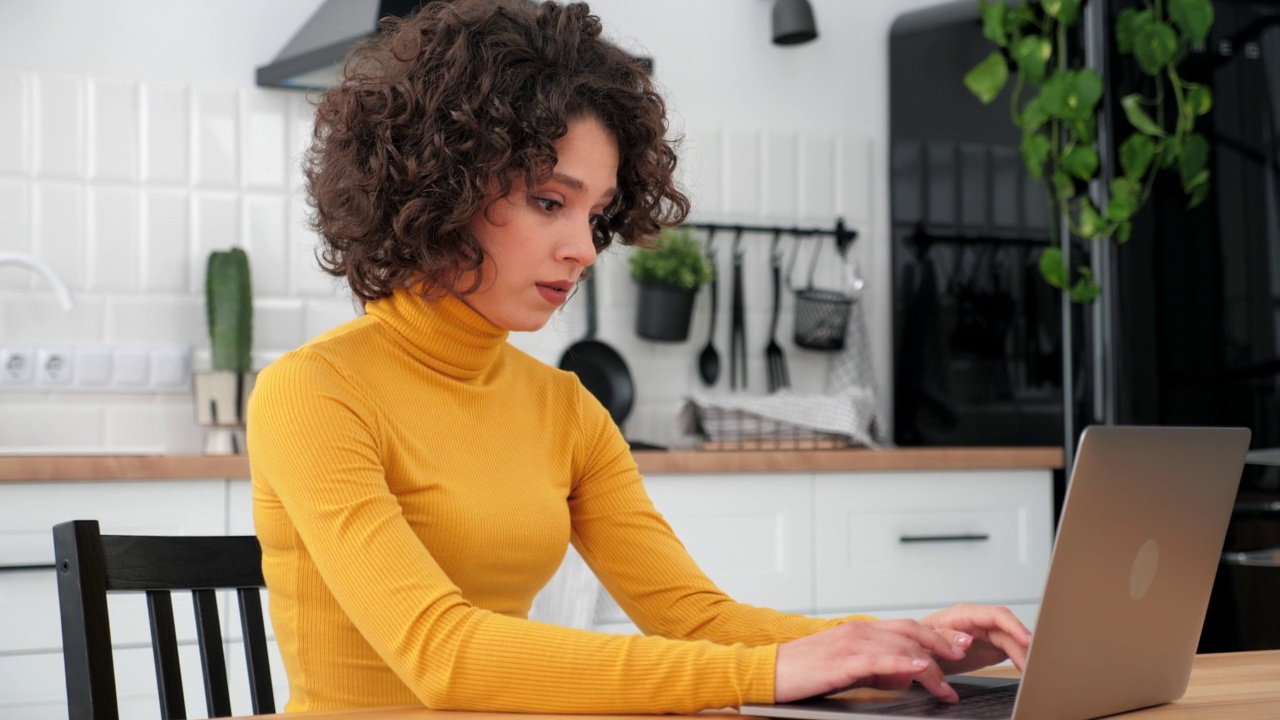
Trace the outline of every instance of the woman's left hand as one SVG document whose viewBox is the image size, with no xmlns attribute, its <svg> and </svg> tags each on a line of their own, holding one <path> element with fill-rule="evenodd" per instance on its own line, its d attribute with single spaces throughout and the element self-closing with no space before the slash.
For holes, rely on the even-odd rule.
<svg viewBox="0 0 1280 720">
<path fill-rule="evenodd" d="M 960 604 L 932 614 L 920 620 L 921 624 L 938 632 L 965 651 L 964 657 L 958 660 L 936 659 L 945 674 L 964 673 L 1001 662 L 1009 658 L 1020 672 L 1024 667 L 1031 636 L 1030 632 L 1006 607 Z"/>
</svg>

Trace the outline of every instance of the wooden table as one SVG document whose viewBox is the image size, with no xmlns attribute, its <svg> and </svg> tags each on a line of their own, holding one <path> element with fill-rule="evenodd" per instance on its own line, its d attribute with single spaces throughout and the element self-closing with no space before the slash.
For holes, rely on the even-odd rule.
<svg viewBox="0 0 1280 720">
<path fill-rule="evenodd" d="M 1275 720 L 1280 717 L 1280 650 L 1197 656 L 1188 689 L 1183 699 L 1174 703 L 1111 717 L 1174 720 Z M 418 707 L 392 707 L 369 709 L 295 714 L 287 716 L 316 720 L 534 720 L 549 718 L 570 718 L 574 720 L 600 720 L 607 717 L 634 720 L 642 716 L 536 715 L 483 712 L 434 711 Z M 652 716 L 667 718 L 691 717 L 720 720 L 745 717 L 732 713 L 705 713 L 697 716 Z M 990 669 L 976 674 L 999 676 L 1017 676 L 1010 666 Z M 262 720 L 280 716 L 253 716 Z"/>
</svg>

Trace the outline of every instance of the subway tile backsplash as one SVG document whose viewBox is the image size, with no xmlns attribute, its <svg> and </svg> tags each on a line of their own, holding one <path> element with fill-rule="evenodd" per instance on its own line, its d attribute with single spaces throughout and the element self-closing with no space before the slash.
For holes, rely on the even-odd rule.
<svg viewBox="0 0 1280 720">
<path fill-rule="evenodd" d="M 0 268 L 0 345 L 116 345 L 173 343 L 191 345 L 197 369 L 208 362 L 203 296 L 205 261 L 210 251 L 240 244 L 251 256 L 255 294 L 255 359 L 260 366 L 324 330 L 356 316 L 357 310 L 340 283 L 317 269 L 315 234 L 309 229 L 300 160 L 311 139 L 312 107 L 303 93 L 252 88 L 230 89 L 0 70 L 0 251 L 32 253 L 51 264 L 71 289 L 76 306 L 64 312 L 43 280 L 22 269 Z M 690 129 L 681 146 L 681 180 L 694 200 L 694 220 L 831 226 L 837 216 L 866 234 L 872 227 L 871 145 L 867 137 L 798 133 L 785 128 L 744 127 Z M 204 438 L 189 397 L 177 395 L 0 392 L 0 446 L 96 447 L 105 450 L 199 453 Z M 623 429 L 629 438 L 664 444 L 689 445 L 676 431 L 675 414 L 690 391 L 728 392 L 726 377 L 713 389 L 700 388 L 694 361 L 709 337 L 709 291 L 700 291 L 688 341 L 673 344 L 644 341 L 633 333 L 637 289 L 628 276 L 627 248 L 616 248 L 599 260 L 600 337 L 618 350 L 631 368 L 639 399 Z M 747 236 L 745 258 L 749 392 L 763 393 L 770 313 L 769 236 Z M 583 299 L 577 296 L 541 332 L 512 334 L 513 344 L 554 366 L 567 346 L 585 334 Z M 785 292 L 777 336 L 787 352 L 795 390 L 822 393 L 831 355 L 796 348 L 790 339 L 795 301 Z M 730 237 L 717 238 L 721 278 L 715 343 L 727 360 L 731 269 Z M 803 284 L 815 244 L 783 240 L 783 253 L 796 258 L 795 284 Z M 839 282 L 837 257 L 828 242 L 815 282 Z M 853 252 L 865 254 L 865 234 Z"/>
</svg>

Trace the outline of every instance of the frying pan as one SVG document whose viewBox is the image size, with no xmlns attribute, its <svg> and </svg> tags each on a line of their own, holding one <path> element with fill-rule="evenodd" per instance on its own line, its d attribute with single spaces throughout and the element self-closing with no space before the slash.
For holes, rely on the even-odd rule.
<svg viewBox="0 0 1280 720">
<path fill-rule="evenodd" d="M 609 345 L 595 339 L 597 328 L 597 315 L 594 278 L 589 276 L 582 281 L 585 286 L 587 309 L 587 331 L 585 337 L 566 348 L 559 362 L 559 368 L 576 373 L 582 384 L 607 410 L 616 424 L 621 425 L 632 409 L 635 398 L 635 389 L 633 379 L 623 358 Z"/>
</svg>

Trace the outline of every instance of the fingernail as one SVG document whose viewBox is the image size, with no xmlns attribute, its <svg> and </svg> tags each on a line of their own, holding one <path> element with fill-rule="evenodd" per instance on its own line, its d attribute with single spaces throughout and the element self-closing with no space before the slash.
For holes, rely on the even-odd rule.
<svg viewBox="0 0 1280 720">
<path fill-rule="evenodd" d="M 912 665 L 917 668 L 923 669 L 929 666 L 929 662 L 924 659 L 916 659 L 912 661 Z"/>
<path fill-rule="evenodd" d="M 965 647 L 971 644 L 973 637 L 962 633 L 955 636 L 953 642 L 957 647 Z"/>
</svg>

